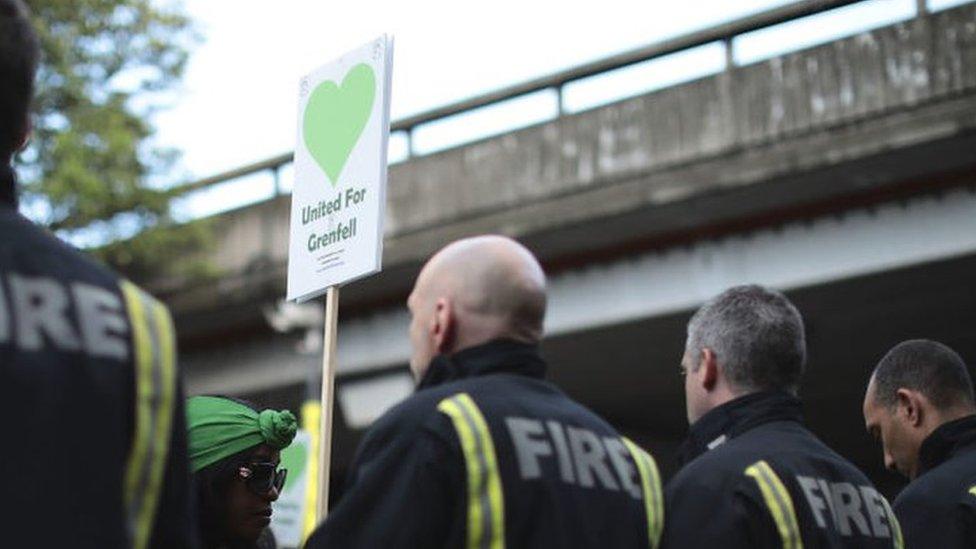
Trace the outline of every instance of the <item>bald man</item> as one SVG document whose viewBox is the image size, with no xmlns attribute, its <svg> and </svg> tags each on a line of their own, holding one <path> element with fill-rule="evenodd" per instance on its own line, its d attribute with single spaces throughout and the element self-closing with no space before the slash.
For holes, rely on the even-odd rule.
<svg viewBox="0 0 976 549">
<path fill-rule="evenodd" d="M 545 276 L 535 257 L 519 243 L 501 236 L 482 236 L 454 242 L 433 256 L 421 271 L 407 303 L 412 318 L 409 330 L 412 350 L 410 368 L 418 383 L 417 393 L 385 414 L 366 435 L 352 466 L 347 491 L 326 522 L 310 537 L 307 548 L 488 548 L 517 547 L 603 548 L 656 547 L 663 524 L 663 502 L 656 464 L 650 456 L 614 431 L 607 423 L 544 380 L 547 365 L 539 354 L 546 305 Z"/>
</svg>

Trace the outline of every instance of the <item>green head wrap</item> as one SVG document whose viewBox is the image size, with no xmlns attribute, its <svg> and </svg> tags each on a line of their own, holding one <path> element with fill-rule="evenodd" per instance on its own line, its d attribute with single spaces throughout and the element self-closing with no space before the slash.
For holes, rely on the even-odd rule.
<svg viewBox="0 0 976 549">
<path fill-rule="evenodd" d="M 226 398 L 206 396 L 188 398 L 186 411 L 189 436 L 189 453 L 192 471 L 196 472 L 210 465 L 244 450 L 263 443 L 275 449 L 283 449 L 291 443 L 297 431 L 297 420 L 290 411 L 263 410 L 259 413 L 247 406 Z"/>
</svg>

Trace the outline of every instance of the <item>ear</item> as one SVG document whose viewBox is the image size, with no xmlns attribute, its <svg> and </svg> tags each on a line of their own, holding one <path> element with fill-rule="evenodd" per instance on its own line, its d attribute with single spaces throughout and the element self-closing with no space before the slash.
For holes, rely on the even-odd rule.
<svg viewBox="0 0 976 549">
<path fill-rule="evenodd" d="M 29 130 L 24 132 L 24 133 L 17 148 L 17 152 L 21 152 L 26 148 L 31 136 L 32 132 Z"/>
<path fill-rule="evenodd" d="M 699 367 L 701 374 L 700 378 L 703 388 L 709 391 L 714 389 L 718 380 L 718 367 L 715 354 L 710 348 L 703 348 L 701 352 Z"/>
<path fill-rule="evenodd" d="M 897 389 L 896 396 L 896 400 L 898 412 L 912 427 L 917 427 L 921 425 L 923 420 L 923 412 L 920 400 L 915 392 L 905 388 Z"/>
<path fill-rule="evenodd" d="M 33 126 L 30 117 L 28 117 L 24 122 L 22 132 L 13 152 L 14 155 L 26 148 L 32 133 Z"/>
<path fill-rule="evenodd" d="M 435 345 L 435 349 L 438 354 L 445 354 L 450 352 L 453 346 L 456 328 L 456 319 L 453 313 L 453 308 L 449 299 L 442 297 L 436 300 L 434 314 L 432 318 L 431 335 Z"/>
</svg>

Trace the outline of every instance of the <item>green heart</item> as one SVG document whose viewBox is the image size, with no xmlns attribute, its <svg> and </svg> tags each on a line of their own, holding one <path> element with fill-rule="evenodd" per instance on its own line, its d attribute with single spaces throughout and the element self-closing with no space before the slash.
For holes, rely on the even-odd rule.
<svg viewBox="0 0 976 549">
<path fill-rule="evenodd" d="M 362 63 L 355 66 L 348 72 L 339 86 L 333 81 L 323 81 L 311 93 L 303 117 L 303 135 L 305 143 L 312 156 L 329 178 L 333 186 L 337 184 L 340 173 L 364 129 L 371 113 L 375 97 L 375 76 L 371 66 Z"/>
<path fill-rule="evenodd" d="M 283 491 L 288 491 L 290 487 L 302 477 L 307 465 L 309 447 L 305 444 L 292 444 L 281 451 L 280 458 L 280 466 L 288 470 Z"/>
</svg>

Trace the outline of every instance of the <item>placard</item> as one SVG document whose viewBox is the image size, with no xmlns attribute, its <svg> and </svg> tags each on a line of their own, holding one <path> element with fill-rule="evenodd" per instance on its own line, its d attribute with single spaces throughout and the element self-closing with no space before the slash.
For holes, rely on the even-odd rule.
<svg viewBox="0 0 976 549">
<path fill-rule="evenodd" d="M 298 140 L 294 157 L 295 182 L 292 196 L 287 291 L 287 299 L 302 302 L 322 294 L 329 288 L 378 272 L 381 268 L 387 171 L 387 148 L 389 133 L 389 110 L 393 45 L 392 37 L 384 35 L 314 71 L 300 81 Z"/>
</svg>

